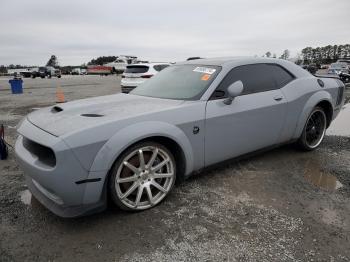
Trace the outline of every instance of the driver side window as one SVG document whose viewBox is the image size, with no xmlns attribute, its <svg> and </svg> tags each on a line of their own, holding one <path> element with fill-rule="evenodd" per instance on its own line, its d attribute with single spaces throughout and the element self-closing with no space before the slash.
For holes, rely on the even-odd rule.
<svg viewBox="0 0 350 262">
<path fill-rule="evenodd" d="M 285 80 L 285 84 L 289 81 L 293 80 L 293 76 L 292 76 L 285 70 L 281 68 L 277 65 L 271 64 L 251 64 L 237 67 L 232 69 L 225 77 L 219 85 L 213 94 L 211 99 L 219 99 L 227 97 L 227 88 L 233 83 L 239 80 L 243 82 L 244 88 L 242 95 L 244 95 L 261 92 L 278 89 L 282 87 L 277 83 L 275 75 L 278 70 L 283 71 L 286 76 L 290 78 Z"/>
</svg>

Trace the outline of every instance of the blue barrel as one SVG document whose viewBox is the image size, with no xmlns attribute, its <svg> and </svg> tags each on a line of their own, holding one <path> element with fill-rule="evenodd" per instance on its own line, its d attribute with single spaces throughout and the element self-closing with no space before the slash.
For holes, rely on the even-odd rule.
<svg viewBox="0 0 350 262">
<path fill-rule="evenodd" d="M 12 79 L 10 80 L 9 81 L 9 82 L 11 86 L 12 94 L 22 94 L 23 92 L 23 80 L 21 79 Z"/>
</svg>

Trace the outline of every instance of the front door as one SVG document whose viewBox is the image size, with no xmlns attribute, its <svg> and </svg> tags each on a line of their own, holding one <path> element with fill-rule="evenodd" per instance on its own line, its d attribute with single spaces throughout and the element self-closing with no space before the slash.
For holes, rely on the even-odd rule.
<svg viewBox="0 0 350 262">
<path fill-rule="evenodd" d="M 285 118 L 287 107 L 287 102 L 281 90 L 277 86 L 273 78 L 269 74 L 269 68 L 264 64 L 257 64 L 238 67 L 231 70 L 219 86 L 217 91 L 226 92 L 227 87 L 232 83 L 238 80 L 243 81 L 244 89 L 242 95 L 235 98 L 229 106 L 223 103 L 225 98 L 213 99 L 207 102 L 206 110 L 205 153 L 205 162 L 206 166 L 269 146 L 278 142 Z"/>
</svg>

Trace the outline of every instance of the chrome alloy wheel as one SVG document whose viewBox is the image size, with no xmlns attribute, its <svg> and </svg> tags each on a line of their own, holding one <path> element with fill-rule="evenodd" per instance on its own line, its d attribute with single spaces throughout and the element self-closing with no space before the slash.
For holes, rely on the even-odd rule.
<svg viewBox="0 0 350 262">
<path fill-rule="evenodd" d="M 133 151 L 124 158 L 117 170 L 115 182 L 115 188 L 119 201 L 130 209 L 140 210 L 149 208 L 161 202 L 171 189 L 175 181 L 175 172 L 174 168 L 175 164 L 173 159 L 166 151 L 159 147 L 155 146 L 144 146 Z"/>
<path fill-rule="evenodd" d="M 323 139 L 326 131 L 326 116 L 323 110 L 314 110 L 310 116 L 309 117 L 306 125 L 305 134 L 305 141 L 308 147 L 313 148 L 315 148 L 319 146 Z"/>
</svg>

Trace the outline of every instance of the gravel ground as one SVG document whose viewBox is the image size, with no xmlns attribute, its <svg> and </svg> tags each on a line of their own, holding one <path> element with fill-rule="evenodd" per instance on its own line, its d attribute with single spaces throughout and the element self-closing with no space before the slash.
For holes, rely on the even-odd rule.
<svg viewBox="0 0 350 262">
<path fill-rule="evenodd" d="M 203 171 L 178 186 L 162 204 L 146 212 L 132 213 L 123 212 L 111 206 L 103 213 L 76 219 L 62 219 L 49 212 L 31 196 L 25 185 L 22 172 L 17 165 L 11 150 L 9 160 L 0 161 L 0 261 L 350 261 L 350 137 L 327 136 L 321 147 L 314 152 L 302 153 L 290 145 L 266 152 L 244 160 L 228 162 L 214 169 Z M 10 95 L 6 79 L 0 78 L 0 122 L 7 126 L 7 141 L 13 145 L 16 136 L 14 127 L 23 116 L 36 108 L 53 104 L 55 100 L 55 88 L 60 85 L 68 101 L 75 99 L 120 92 L 119 79 L 114 76 L 103 77 L 95 76 L 77 76 L 60 79 L 25 79 L 25 95 Z"/>
</svg>

